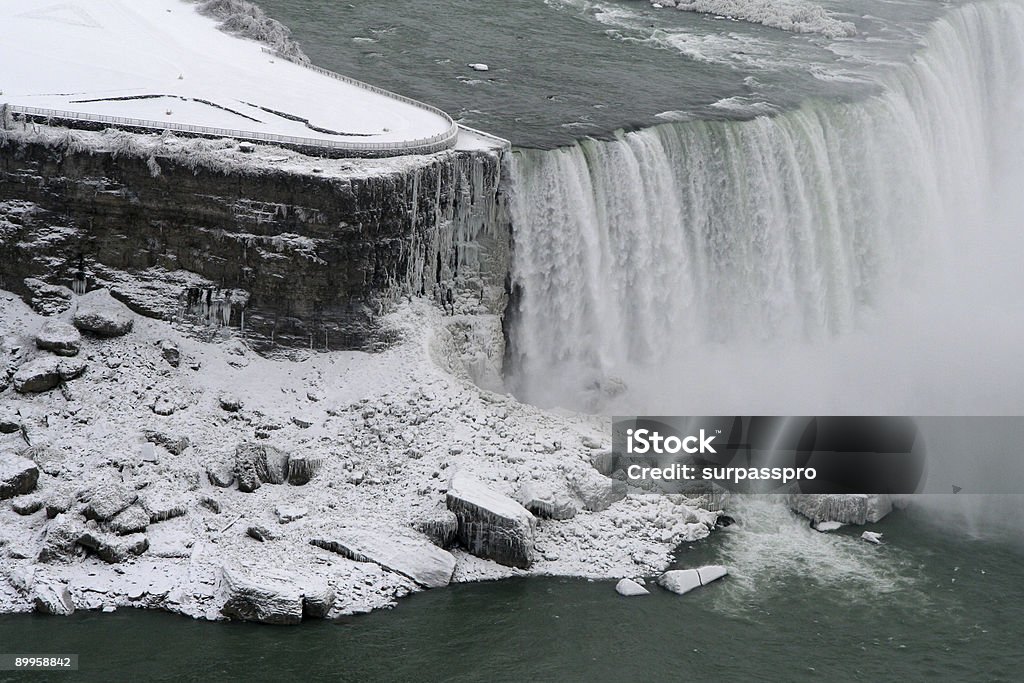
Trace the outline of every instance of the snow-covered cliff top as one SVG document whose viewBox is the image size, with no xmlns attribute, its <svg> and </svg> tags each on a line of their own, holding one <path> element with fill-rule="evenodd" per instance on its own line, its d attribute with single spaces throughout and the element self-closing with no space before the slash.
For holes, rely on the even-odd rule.
<svg viewBox="0 0 1024 683">
<path fill-rule="evenodd" d="M 0 22 L 5 28 L 0 53 L 0 104 L 75 112 L 83 115 L 134 118 L 160 123 L 233 130 L 338 143 L 404 143 L 448 134 L 452 121 L 442 113 L 331 76 L 271 53 L 259 42 L 236 37 L 218 29 L 218 19 L 197 12 L 199 5 L 181 0 L 75 0 L 26 4 L 18 0 L 0 0 Z"/>
</svg>

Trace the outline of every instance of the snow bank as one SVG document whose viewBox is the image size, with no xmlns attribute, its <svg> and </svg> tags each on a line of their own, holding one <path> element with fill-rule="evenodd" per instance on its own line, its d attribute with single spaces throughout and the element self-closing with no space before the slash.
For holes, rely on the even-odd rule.
<svg viewBox="0 0 1024 683">
<path fill-rule="evenodd" d="M 760 24 L 769 27 L 799 33 L 809 33 L 820 34 L 830 38 L 850 37 L 857 34 L 854 24 L 834 18 L 823 7 L 800 0 L 651 0 L 652 4 L 664 7 L 674 7 L 679 10 L 710 14 Z"/>
</svg>

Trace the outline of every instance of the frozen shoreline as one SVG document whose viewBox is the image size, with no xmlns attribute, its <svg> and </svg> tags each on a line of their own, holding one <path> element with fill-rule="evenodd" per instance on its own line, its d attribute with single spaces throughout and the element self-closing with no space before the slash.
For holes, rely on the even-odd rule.
<svg viewBox="0 0 1024 683">
<path fill-rule="evenodd" d="M 383 538 L 418 536 L 411 526 L 443 505 L 450 477 L 456 470 L 473 475 L 497 492 L 515 497 L 527 481 L 559 482 L 596 475 L 589 458 L 610 444 L 606 418 L 550 413 L 479 388 L 440 369 L 436 360 L 458 367 L 445 327 L 464 316 L 446 317 L 427 302 L 412 301 L 389 318 L 404 340 L 385 353 L 341 352 L 302 354 L 295 360 L 271 360 L 252 353 L 237 339 L 219 345 L 196 341 L 162 322 L 134 316 L 134 331 L 115 339 L 84 338 L 77 358 L 88 365 L 84 375 L 66 383 L 69 399 L 58 390 L 22 395 L 11 387 L 0 393 L 4 418 L 25 425 L 32 450 L 17 431 L 0 436 L 0 451 L 35 456 L 41 469 L 36 491 L 3 503 L 0 517 L 0 612 L 31 611 L 35 586 L 67 585 L 75 608 L 149 607 L 207 619 L 223 619 L 222 570 L 259 582 L 327 583 L 337 597 L 327 614 L 330 618 L 385 607 L 421 587 L 404 575 L 371 562 L 358 562 L 310 545 L 310 538 L 357 526 Z M 677 544 L 707 536 L 718 515 L 663 497 L 629 496 L 598 512 L 581 509 L 569 520 L 540 519 L 535 532 L 535 563 L 527 570 L 506 567 L 453 548 L 455 583 L 539 574 L 613 579 L 652 575 L 665 569 Z M 69 511 L 51 521 L 45 509 L 18 515 L 10 504 L 36 497 L 45 507 L 111 483 L 136 491 L 147 507 L 182 508 L 186 514 L 146 525 L 147 551 L 112 564 L 80 549 L 43 563 L 36 558 L 68 516 L 101 532 L 108 526 L 77 517 L 84 504 L 72 502 Z M 250 440 L 323 461 L 322 469 L 305 486 L 264 485 L 252 494 L 212 485 L 206 470 L 229 462 L 237 443 Z M 0 308 L 5 353 L 14 366 L 51 355 L 32 341 L 45 321 L 13 295 L 1 293 Z M 301 519 L 281 524 L 274 510 L 307 508 Z M 227 412 L 218 403 L 226 391 L 244 403 L 238 412 Z M 270 530 L 275 538 L 261 543 L 246 533 L 251 525 Z M 169 345 L 180 352 L 180 366 L 171 367 L 163 353 Z M 147 442 L 146 429 L 165 435 L 170 446 Z"/>
</svg>

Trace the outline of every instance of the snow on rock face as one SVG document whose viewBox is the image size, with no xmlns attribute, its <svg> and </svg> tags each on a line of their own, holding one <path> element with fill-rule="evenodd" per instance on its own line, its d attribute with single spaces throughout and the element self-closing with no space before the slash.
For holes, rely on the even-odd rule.
<svg viewBox="0 0 1024 683">
<path fill-rule="evenodd" d="M 341 528 L 332 531 L 322 537 L 312 538 L 310 544 L 331 551 L 358 562 L 372 562 L 409 578 L 425 588 L 436 588 L 448 585 L 455 568 L 455 558 L 449 553 L 424 539 L 418 539 L 411 536 L 396 536 L 385 531 L 351 528 Z"/>
<path fill-rule="evenodd" d="M 615 589 L 618 594 L 628 597 L 644 595 L 650 594 L 648 590 L 643 586 L 632 580 L 624 578 L 622 579 L 616 584 Z"/>
<path fill-rule="evenodd" d="M 478 480 L 462 472 L 458 472 L 452 478 L 446 497 L 448 508 L 454 512 L 458 520 L 458 540 L 470 553 L 509 566 L 528 568 L 534 561 L 534 534 L 536 519 L 531 513 L 514 500 L 491 489 Z"/>
<path fill-rule="evenodd" d="M 68 616 L 76 610 L 67 584 L 48 577 L 42 577 L 36 576 L 32 588 L 32 600 L 37 612 L 44 614 Z"/>
<path fill-rule="evenodd" d="M 35 463 L 31 460 L 7 453 L 0 453 L 0 500 L 2 500 L 29 493 L 35 489 L 39 476 L 39 470 Z"/>
<path fill-rule="evenodd" d="M 46 356 L 29 362 L 21 366 L 14 375 L 13 382 L 15 390 L 23 394 L 44 392 L 54 388 L 64 381 L 76 378 L 85 372 L 86 366 L 84 362 Z"/>
<path fill-rule="evenodd" d="M 81 545 L 95 552 L 98 557 L 107 563 L 114 564 L 122 563 L 131 557 L 143 554 L 149 547 L 148 539 L 144 534 L 136 533 L 124 536 L 117 536 L 98 531 L 87 529 L 79 538 L 77 542 Z"/>
<path fill-rule="evenodd" d="M 569 484 L 575 494 L 582 502 L 584 509 L 591 511 L 602 511 L 626 497 L 627 489 L 625 482 L 605 477 L 593 468 L 580 468 L 568 478 Z"/>
<path fill-rule="evenodd" d="M 276 577 L 267 576 L 256 579 L 245 576 L 239 572 L 222 567 L 217 593 L 223 601 L 220 611 L 224 616 L 244 621 L 252 621 L 271 624 L 298 624 L 303 618 L 303 593 L 299 586 Z"/>
<path fill-rule="evenodd" d="M 435 545 L 441 548 L 448 548 L 455 541 L 458 529 L 458 520 L 455 514 L 445 507 L 439 505 L 419 515 L 411 522 L 411 527 L 423 534 Z"/>
<path fill-rule="evenodd" d="M 81 343 L 81 333 L 72 325 L 62 321 L 53 320 L 46 322 L 36 337 L 35 342 L 38 348 L 49 351 L 62 356 L 74 356 L 78 354 Z"/>
<path fill-rule="evenodd" d="M 133 314 L 121 303 L 112 297 L 109 291 L 105 289 L 98 289 L 79 297 L 78 306 L 73 319 L 74 324 L 79 330 L 101 337 L 115 337 L 124 335 L 132 330 L 134 322 Z"/>
<path fill-rule="evenodd" d="M 887 515 L 893 508 L 891 497 L 883 494 L 794 494 L 789 497 L 789 506 L 796 512 L 808 518 L 814 523 L 831 522 L 860 525 L 877 522 Z"/>
<path fill-rule="evenodd" d="M 521 485 L 517 497 L 524 507 L 538 517 L 560 520 L 572 518 L 576 515 L 578 511 L 576 503 L 566 490 L 559 488 L 550 480 L 528 480 Z"/>
<path fill-rule="evenodd" d="M 259 488 L 263 483 L 283 484 L 287 478 L 289 454 L 272 446 L 255 443 L 248 442 L 237 445 L 235 455 L 235 468 L 234 473 L 237 478 L 239 491 L 252 492 Z"/>
</svg>

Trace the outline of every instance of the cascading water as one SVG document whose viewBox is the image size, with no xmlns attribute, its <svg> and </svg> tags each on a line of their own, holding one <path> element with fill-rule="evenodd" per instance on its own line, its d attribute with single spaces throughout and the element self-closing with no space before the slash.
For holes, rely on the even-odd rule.
<svg viewBox="0 0 1024 683">
<path fill-rule="evenodd" d="M 1021 245 L 1020 235 L 995 228 L 996 191 L 1005 175 L 1021 167 L 1020 158 L 1002 154 L 1019 135 L 1019 94 L 1024 68 L 1024 4 L 1003 1 L 958 7 L 935 24 L 910 63 L 886 69 L 876 94 L 856 102 L 809 101 L 794 112 L 742 121 L 677 122 L 549 151 L 523 150 L 516 159 L 514 284 L 519 296 L 510 334 L 513 388 L 528 401 L 590 409 L 693 414 L 828 412 L 1018 412 L 1024 405 L 1017 341 L 1024 341 L 1021 317 L 994 303 L 1021 278 L 1014 267 L 1005 269 L 1012 282 L 993 282 L 986 275 L 988 257 Z M 611 378 L 621 378 L 629 389 L 615 399 L 608 387 L 622 387 Z"/>
</svg>

